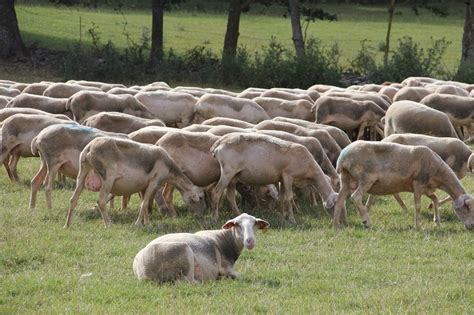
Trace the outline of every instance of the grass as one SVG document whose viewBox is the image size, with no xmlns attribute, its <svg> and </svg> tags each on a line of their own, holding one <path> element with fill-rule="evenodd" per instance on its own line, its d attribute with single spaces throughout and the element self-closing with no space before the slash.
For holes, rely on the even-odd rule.
<svg viewBox="0 0 474 315">
<path fill-rule="evenodd" d="M 17 4 L 16 9 L 22 34 L 27 44 L 35 42 L 40 46 L 63 50 L 71 46 L 81 38 L 85 43 L 90 43 L 87 32 L 93 24 L 97 25 L 103 42 L 110 40 L 119 47 L 126 47 L 126 38 L 122 33 L 125 25 L 133 40 L 138 42 L 145 28 L 151 29 L 151 14 L 149 10 L 126 10 L 122 13 L 109 9 L 102 8 L 94 10 L 77 7 L 72 8 L 43 5 Z M 337 43 L 343 52 L 343 64 L 349 64 L 348 60 L 354 57 L 361 46 L 360 42 L 366 39 L 368 44 L 377 49 L 385 39 L 387 24 L 387 15 L 385 6 L 339 5 L 321 5 L 325 10 L 337 14 L 338 22 L 317 21 L 308 27 L 308 36 L 314 36 L 322 40 L 323 44 L 328 46 Z M 461 43 L 464 21 L 464 7 L 462 3 L 453 2 L 450 6 L 448 18 L 440 18 L 423 9 L 418 17 L 409 7 L 399 7 L 396 11 L 392 32 L 392 47 L 396 46 L 397 39 L 407 35 L 412 37 L 424 47 L 431 46 L 431 37 L 438 39 L 443 37 L 452 42 L 446 53 L 444 61 L 448 69 L 454 71 L 458 65 L 461 53 Z M 181 53 L 198 45 L 206 46 L 216 53 L 221 53 L 226 25 L 226 13 L 219 14 L 179 11 L 172 11 L 165 14 L 165 47 Z M 290 20 L 282 17 L 283 10 L 280 15 L 274 16 L 243 14 L 241 21 L 239 44 L 251 51 L 259 51 L 263 45 L 267 45 L 272 35 L 292 50 Z M 82 35 L 80 35 L 80 18 L 82 22 Z"/>
<path fill-rule="evenodd" d="M 130 209 L 111 211 L 114 224 L 109 230 L 104 228 L 99 214 L 90 208 L 94 205 L 97 194 L 89 192 L 83 192 L 70 230 L 63 230 L 68 200 L 72 194 L 72 184 L 53 192 L 53 210 L 45 209 L 43 192 L 39 192 L 38 209 L 34 211 L 28 209 L 29 181 L 40 164 L 34 159 L 23 159 L 20 164 L 21 185 L 11 185 L 3 171 L 0 177 L 0 314 L 25 313 L 251 313 L 436 313 L 447 314 L 472 313 L 474 297 L 474 238 L 457 219 L 449 204 L 441 209 L 443 222 L 441 228 L 436 228 L 431 221 L 432 213 L 427 209 L 428 199 L 423 200 L 423 228 L 419 232 L 414 229 L 414 214 L 412 198 L 409 194 L 403 196 L 412 212 L 404 214 L 392 198 L 379 198 L 371 211 L 373 228 L 367 230 L 361 227 L 360 219 L 350 204 L 349 211 L 349 226 L 338 232 L 333 230 L 329 219 L 320 208 L 314 209 L 305 208 L 297 215 L 298 225 L 290 226 L 277 211 L 248 211 L 270 221 L 272 227 L 266 234 L 258 233 L 256 250 L 244 252 L 236 264 L 236 270 L 241 273 L 242 279 L 236 281 L 228 279 L 191 285 L 184 283 L 159 285 L 138 282 L 133 275 L 131 264 L 135 254 L 151 240 L 164 233 L 217 228 L 233 215 L 225 209 L 217 222 L 207 217 L 196 221 L 181 208 L 179 218 L 158 217 L 154 211 L 153 225 L 146 228 L 137 228 L 133 226 L 139 199 L 134 197 Z M 462 181 L 470 192 L 474 187 L 474 177 L 470 175 Z"/>
</svg>

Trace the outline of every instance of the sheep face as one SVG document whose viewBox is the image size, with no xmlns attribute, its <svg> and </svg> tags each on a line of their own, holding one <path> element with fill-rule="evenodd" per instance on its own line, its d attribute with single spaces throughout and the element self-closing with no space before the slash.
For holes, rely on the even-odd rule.
<svg viewBox="0 0 474 315">
<path fill-rule="evenodd" d="M 194 186 L 191 190 L 183 192 L 182 197 L 189 210 L 196 215 L 202 215 L 206 207 L 205 202 L 205 197 L 203 189 L 196 186 Z"/>
<path fill-rule="evenodd" d="M 245 213 L 244 213 L 233 219 L 228 221 L 223 225 L 223 229 L 229 229 L 233 228 L 236 241 L 246 248 L 250 250 L 254 248 L 256 243 L 255 234 L 255 229 L 260 229 L 264 230 L 269 227 L 269 223 L 264 220 L 254 217 Z"/>
<path fill-rule="evenodd" d="M 474 199 L 472 196 L 468 195 L 462 195 L 458 198 L 457 198 L 454 205 L 456 213 L 458 217 L 464 224 L 466 228 L 470 230 L 474 230 Z"/>
</svg>

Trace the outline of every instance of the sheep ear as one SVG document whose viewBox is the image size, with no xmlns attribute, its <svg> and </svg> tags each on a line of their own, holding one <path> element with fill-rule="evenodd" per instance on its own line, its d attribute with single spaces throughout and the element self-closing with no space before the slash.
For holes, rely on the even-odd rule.
<svg viewBox="0 0 474 315">
<path fill-rule="evenodd" d="M 229 229 L 236 225 L 235 221 L 234 220 L 230 220 L 226 222 L 222 227 L 224 229 Z"/>
<path fill-rule="evenodd" d="M 459 209 L 463 207 L 469 199 L 470 199 L 468 195 L 461 195 L 454 201 L 454 205 L 455 209 Z"/>
<path fill-rule="evenodd" d="M 259 229 L 265 230 L 269 227 L 269 223 L 267 221 L 260 219 L 257 218 L 256 221 L 256 225 L 257 225 Z"/>
</svg>

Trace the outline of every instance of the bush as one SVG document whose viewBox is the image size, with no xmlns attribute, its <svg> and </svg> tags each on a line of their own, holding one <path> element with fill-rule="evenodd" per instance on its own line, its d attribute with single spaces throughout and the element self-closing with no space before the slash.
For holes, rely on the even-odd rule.
<svg viewBox="0 0 474 315">
<path fill-rule="evenodd" d="M 469 83 L 474 83 L 474 57 L 469 60 L 464 62 L 462 62 L 454 79 L 458 81 Z"/>
<path fill-rule="evenodd" d="M 162 80 L 170 82 L 191 82 L 195 84 L 239 87 L 243 88 L 251 86 L 267 87 L 308 87 L 315 83 L 340 84 L 339 79 L 342 71 L 339 63 L 340 53 L 337 45 L 325 50 L 317 39 L 309 39 L 306 46 L 306 55 L 302 58 L 298 58 L 292 49 L 287 49 L 274 38 L 258 53 L 253 56 L 243 47 L 239 48 L 235 57 L 222 60 L 209 49 L 202 46 L 197 46 L 187 51 L 182 55 L 175 54 L 173 50 L 166 51 L 160 60 L 149 61 L 149 34 L 145 29 L 141 41 L 137 43 L 131 40 L 125 24 L 123 34 L 127 39 L 127 48 L 123 51 L 119 51 L 110 41 L 104 44 L 100 41 L 100 33 L 94 24 L 88 31 L 92 43 L 90 50 L 78 43 L 69 50 L 63 64 L 63 68 L 66 79 L 82 78 L 81 79 L 129 83 L 142 83 Z"/>
<path fill-rule="evenodd" d="M 383 62 L 377 63 L 375 50 L 371 47 L 367 46 L 364 40 L 362 47 L 355 58 L 351 62 L 352 70 L 360 74 L 367 76 L 370 81 L 375 82 L 381 82 L 385 81 L 400 82 L 407 77 L 414 76 L 448 77 L 450 74 L 443 63 L 442 58 L 450 42 L 443 38 L 438 40 L 432 41 L 432 47 L 425 50 L 415 43 L 411 37 L 404 37 L 399 40 L 398 46 L 388 59 L 386 65 Z"/>
</svg>

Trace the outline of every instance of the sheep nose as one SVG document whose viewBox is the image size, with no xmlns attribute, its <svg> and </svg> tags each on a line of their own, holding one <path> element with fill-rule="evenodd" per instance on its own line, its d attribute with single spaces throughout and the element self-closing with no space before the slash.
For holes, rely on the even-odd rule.
<svg viewBox="0 0 474 315">
<path fill-rule="evenodd" d="M 255 240 L 250 238 L 249 238 L 245 240 L 245 245 L 247 249 L 253 249 L 255 245 Z"/>
</svg>

